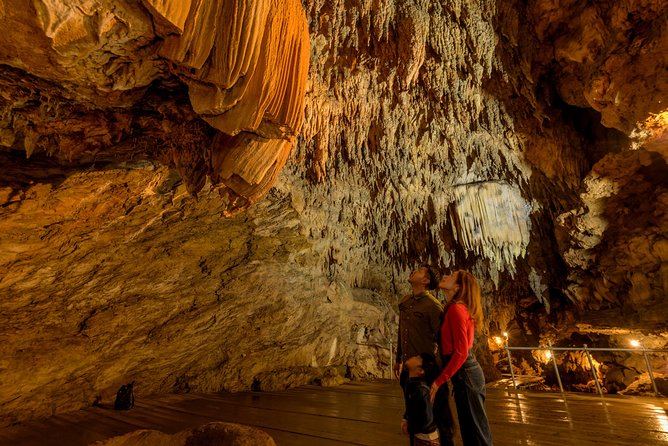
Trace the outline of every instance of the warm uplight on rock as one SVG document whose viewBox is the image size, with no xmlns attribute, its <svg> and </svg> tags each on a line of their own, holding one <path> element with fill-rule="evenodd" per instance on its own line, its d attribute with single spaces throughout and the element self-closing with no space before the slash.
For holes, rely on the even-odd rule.
<svg viewBox="0 0 668 446">
<path fill-rule="evenodd" d="M 273 390 L 317 382 L 327 384 L 368 377 L 388 378 L 396 341 L 397 301 L 408 292 L 407 273 L 424 262 L 443 270 L 468 269 L 480 280 L 485 320 L 476 350 L 489 379 L 514 370 L 521 375 L 562 369 L 565 388 L 587 388 L 593 377 L 587 355 L 557 349 L 587 343 L 604 387 L 621 393 L 646 372 L 643 352 L 659 373 L 667 364 L 650 349 L 664 349 L 668 288 L 668 166 L 666 162 L 668 18 L 664 0 L 633 2 L 534 1 L 472 2 L 357 0 L 333 2 L 309 0 L 0 0 L 0 279 L 0 422 L 7 424 L 84 407 L 111 398 L 122 384 L 135 381 L 137 396 L 174 392 Z M 550 341 L 555 355 L 550 364 L 533 352 Z M 598 346 L 624 347 L 625 353 L 599 354 Z M 641 339 L 645 348 L 628 352 L 630 338 Z"/>
<path fill-rule="evenodd" d="M 630 135 L 633 141 L 633 149 L 643 148 L 661 153 L 668 160 L 668 110 L 665 110 L 657 114 L 651 114 L 645 121 L 641 122 L 635 130 Z"/>
</svg>

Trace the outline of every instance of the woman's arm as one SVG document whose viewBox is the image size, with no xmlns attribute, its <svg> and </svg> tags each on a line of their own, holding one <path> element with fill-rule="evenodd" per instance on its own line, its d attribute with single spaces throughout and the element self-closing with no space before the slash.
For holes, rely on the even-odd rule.
<svg viewBox="0 0 668 446">
<path fill-rule="evenodd" d="M 457 303 L 450 306 L 444 318 L 444 324 L 447 324 L 447 329 L 442 331 L 443 336 L 451 335 L 453 346 L 453 352 L 449 362 L 434 383 L 438 387 L 450 379 L 459 369 L 463 364 L 468 356 L 468 346 L 469 342 L 468 338 L 467 323 L 470 318 L 468 311 L 465 305 Z"/>
</svg>

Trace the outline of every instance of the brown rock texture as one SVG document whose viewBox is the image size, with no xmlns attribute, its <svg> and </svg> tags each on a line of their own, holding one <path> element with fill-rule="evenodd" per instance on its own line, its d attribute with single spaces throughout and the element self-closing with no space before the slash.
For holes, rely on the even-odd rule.
<svg viewBox="0 0 668 446">
<path fill-rule="evenodd" d="M 194 429 L 170 435 L 154 430 L 140 430 L 107 440 L 94 443 L 90 446 L 196 446 L 200 445 L 205 446 L 211 445 L 228 446 L 276 446 L 274 440 L 264 431 L 254 428 L 230 423 L 214 422 Z"/>
<path fill-rule="evenodd" d="M 515 343 L 533 344 L 570 338 L 581 331 L 594 338 L 612 326 L 622 330 L 611 344 L 620 345 L 630 336 L 645 336 L 657 348 L 665 344 L 666 270 L 667 8 L 664 1 L 506 2 L 407 0 L 273 2 L 269 1 L 32 1 L 1 0 L 0 23 L 7 31 L 0 39 L 0 294 L 0 414 L 5 424 L 110 400 L 120 385 L 135 379 L 137 396 L 168 391 L 269 390 L 312 382 L 334 384 L 352 378 L 387 376 L 397 300 L 406 291 L 407 272 L 420 262 L 471 270 L 482 280 L 490 335 L 508 329 Z"/>
<path fill-rule="evenodd" d="M 666 102 L 668 56 L 666 52 L 668 11 L 664 2 L 652 1 L 608 2 L 604 1 L 582 2 L 571 0 L 563 1 L 541 0 L 532 3 L 528 11 L 539 41 L 548 45 L 553 51 L 550 55 L 556 62 L 557 86 L 560 96 L 569 104 L 591 108 L 601 113 L 601 123 L 606 126 L 630 132 L 651 115 L 666 111 Z"/>
<path fill-rule="evenodd" d="M 231 219 L 224 218 L 225 202 L 207 186 L 194 201 L 174 172 L 147 163 L 69 175 L 57 184 L 38 183 L 8 198 L 3 207 L 2 288 L 10 297 L 1 303 L 2 377 L 0 386 L 6 422 L 28 415 L 44 415 L 96 402 L 111 403 L 120 385 L 135 379 L 137 398 L 150 393 L 170 392 L 256 389 L 275 390 L 320 379 L 323 383 L 336 383 L 347 372 L 350 376 L 383 375 L 380 364 L 389 362 L 389 353 L 375 345 L 389 335 L 391 308 L 368 291 L 355 290 L 340 281 L 331 281 L 320 271 L 297 213 L 292 207 L 290 195 L 276 191 L 245 214 Z M 46 406 L 32 400 L 37 393 Z"/>
</svg>

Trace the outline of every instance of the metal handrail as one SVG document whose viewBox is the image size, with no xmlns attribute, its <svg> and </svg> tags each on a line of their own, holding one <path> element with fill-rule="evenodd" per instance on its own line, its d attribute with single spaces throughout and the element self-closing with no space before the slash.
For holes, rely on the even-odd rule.
<svg viewBox="0 0 668 446">
<path fill-rule="evenodd" d="M 586 344 L 582 347 L 554 347 L 550 346 L 544 347 L 508 347 L 504 346 L 504 349 L 507 348 L 511 350 L 540 350 L 563 351 L 584 351 L 585 349 L 589 351 L 609 351 L 632 352 L 638 353 L 644 351 L 651 353 L 663 353 L 668 352 L 668 349 L 654 349 L 632 348 L 601 348 L 589 347 L 588 348 Z"/>
<path fill-rule="evenodd" d="M 668 349 L 647 349 L 642 346 L 638 348 L 606 348 L 588 347 L 586 343 L 581 347 L 553 347 L 550 341 L 547 347 L 510 347 L 506 338 L 503 348 L 506 350 L 509 365 L 511 378 L 513 383 L 513 388 L 517 390 L 517 386 L 513 369 L 510 350 L 527 351 L 541 351 L 545 350 L 550 352 L 557 379 L 561 393 L 564 393 L 562 382 L 554 353 L 554 351 L 582 351 L 586 354 L 590 367 L 599 395 L 603 397 L 602 387 L 600 385 L 590 352 L 595 351 L 618 352 L 625 352 L 642 353 L 644 357 L 651 383 L 656 397 L 660 396 L 659 394 L 647 353 L 667 353 Z"/>
</svg>

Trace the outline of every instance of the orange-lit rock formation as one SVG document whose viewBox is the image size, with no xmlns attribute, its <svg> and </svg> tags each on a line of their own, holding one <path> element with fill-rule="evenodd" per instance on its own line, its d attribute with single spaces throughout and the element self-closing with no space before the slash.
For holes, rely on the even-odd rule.
<svg viewBox="0 0 668 446">
<path fill-rule="evenodd" d="M 27 112 L 17 122 L 5 123 L 5 147 L 24 147 L 29 156 L 36 148 L 75 161 L 92 152 L 114 152 L 125 144 L 137 144 L 131 139 L 138 133 L 153 133 L 152 147 L 134 151 L 134 155 L 160 159 L 176 166 L 193 194 L 199 191 L 208 177 L 230 198 L 229 212 L 246 208 L 268 191 L 286 160 L 302 124 L 309 55 L 308 31 L 300 1 L 261 0 L 169 2 L 157 1 L 132 2 L 45 1 L 27 3 L 6 1 L 0 23 L 3 28 L 18 30 L 3 37 L 0 62 L 39 78 L 40 114 Z M 177 95 L 161 91 L 161 104 L 151 113 L 134 113 L 133 108 L 147 107 L 147 91 L 164 80 L 186 84 L 191 110 L 175 111 L 168 105 Z M 63 102 L 80 109 L 62 115 L 48 107 L 60 108 Z M 20 107 L 10 93 L 5 99 L 9 108 Z M 196 122 L 201 119 L 220 132 L 208 131 Z M 114 109 L 112 113 L 100 112 L 105 107 Z M 106 158 L 124 158 L 112 153 Z"/>
<path fill-rule="evenodd" d="M 303 9 L 298 1 L 238 0 L 226 2 L 193 2 L 180 36 L 167 35 L 158 53 L 175 64 L 173 69 L 188 85 L 189 97 L 194 111 L 208 123 L 222 132 L 215 139 L 210 152 L 210 163 L 213 182 L 225 185 L 233 209 L 243 209 L 266 193 L 273 184 L 287 158 L 302 124 L 309 54 L 308 35 Z M 163 7 L 160 11 L 161 18 L 170 23 L 183 21 L 183 10 L 170 11 Z M 156 2 L 147 1 L 155 7 Z"/>
<path fill-rule="evenodd" d="M 1 0 L 0 9 L 0 147 L 0 415 L 4 424 L 78 408 L 112 396 L 121 384 L 135 379 L 138 399 L 147 393 L 281 388 L 316 381 L 328 384 L 361 377 L 389 375 L 397 298 L 406 291 L 406 273 L 419 262 L 471 270 L 481 279 L 490 331 L 508 330 L 515 345 L 586 339 L 620 347 L 634 334 L 653 347 L 664 347 L 668 286 L 666 260 L 666 69 L 668 14 L 665 0 L 612 1 L 483 1 L 391 0 L 302 1 Z M 603 368 L 617 359 L 595 356 Z"/>
</svg>

